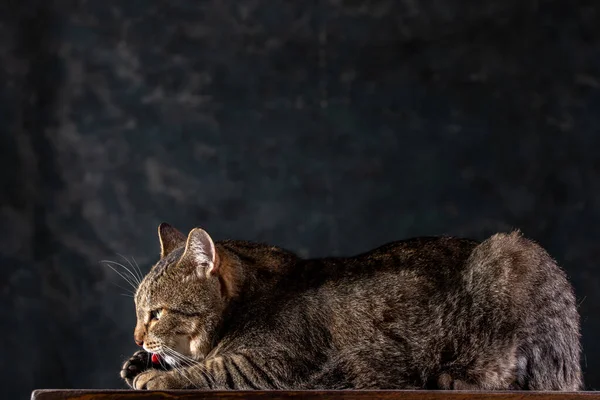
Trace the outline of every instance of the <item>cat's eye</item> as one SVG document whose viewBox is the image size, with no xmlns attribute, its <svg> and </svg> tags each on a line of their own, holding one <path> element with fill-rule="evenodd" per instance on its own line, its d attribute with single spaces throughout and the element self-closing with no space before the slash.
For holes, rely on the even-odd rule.
<svg viewBox="0 0 600 400">
<path fill-rule="evenodd" d="M 163 313 L 163 310 L 161 309 L 157 310 L 155 310 L 151 311 L 150 315 L 152 320 L 156 320 L 160 319 Z"/>
</svg>

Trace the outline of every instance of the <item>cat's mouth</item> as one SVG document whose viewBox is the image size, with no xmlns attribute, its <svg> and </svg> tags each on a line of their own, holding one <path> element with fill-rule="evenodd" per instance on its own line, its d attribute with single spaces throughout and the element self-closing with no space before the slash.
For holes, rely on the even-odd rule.
<svg viewBox="0 0 600 400">
<path fill-rule="evenodd" d="M 168 352 L 161 350 L 154 350 L 154 352 L 149 351 L 150 357 L 152 364 L 158 367 L 167 368 L 172 367 L 176 368 L 186 363 L 183 362 L 185 361 L 184 356 L 174 353 L 170 354 Z"/>
<path fill-rule="evenodd" d="M 164 344 L 160 344 L 153 346 L 144 347 L 147 352 L 151 354 L 151 360 L 153 364 L 165 367 L 177 367 L 189 365 L 199 362 L 197 359 L 193 358 L 180 348 L 182 343 L 174 343 L 174 346 L 165 346 Z"/>
</svg>

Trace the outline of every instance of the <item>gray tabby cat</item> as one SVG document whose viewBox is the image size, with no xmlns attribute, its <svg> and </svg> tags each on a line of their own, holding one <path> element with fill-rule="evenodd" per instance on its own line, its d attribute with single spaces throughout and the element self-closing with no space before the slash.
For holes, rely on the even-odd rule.
<svg viewBox="0 0 600 400">
<path fill-rule="evenodd" d="M 303 259 L 279 247 L 240 241 L 214 242 L 204 230 L 195 228 L 186 237 L 168 224 L 160 224 L 161 258 L 141 283 L 135 296 L 137 319 L 135 342 L 144 348 L 125 363 L 120 375 L 134 389 L 418 389 L 467 389 L 478 390 L 519 389 L 575 391 L 581 388 L 579 319 L 573 291 L 562 270 L 541 247 L 517 233 L 495 235 L 481 243 L 457 238 L 419 238 L 391 243 L 361 255 L 345 258 Z M 159 355 L 162 367 L 149 362 L 152 353 Z"/>
</svg>

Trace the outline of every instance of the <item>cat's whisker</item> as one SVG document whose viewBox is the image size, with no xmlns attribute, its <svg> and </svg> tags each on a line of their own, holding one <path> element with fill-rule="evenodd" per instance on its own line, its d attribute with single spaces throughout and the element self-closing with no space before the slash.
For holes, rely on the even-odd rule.
<svg viewBox="0 0 600 400">
<path fill-rule="evenodd" d="M 127 270 L 135 280 L 137 282 L 141 282 L 142 278 L 143 277 L 140 277 L 139 273 L 135 268 L 131 261 L 125 256 L 119 253 L 115 253 L 120 257 L 128 264 L 129 268 L 127 268 Z"/>
<path fill-rule="evenodd" d="M 172 355 L 185 365 L 190 366 L 190 367 L 197 366 L 201 368 L 204 368 L 206 373 L 210 375 L 210 373 L 206 367 L 200 362 L 190 358 L 175 351 L 174 350 Z"/>
<path fill-rule="evenodd" d="M 134 290 L 138 290 L 137 289 L 130 281 L 125 278 L 117 271 L 113 268 L 109 266 L 113 271 L 123 278 Z M 117 286 L 121 288 L 123 287 Z M 105 264 L 106 265 L 108 266 L 109 265 Z"/>
<path fill-rule="evenodd" d="M 139 273 L 139 274 L 142 279 L 140 280 L 143 280 L 144 275 L 141 269 L 133 256 L 131 256 L 131 260 L 132 259 L 134 264 L 136 268 Z"/>
<path fill-rule="evenodd" d="M 168 363 L 166 366 L 164 362 L 163 364 L 163 357 L 159 357 L 158 359 L 159 363 L 163 369 L 167 370 L 168 369 L 167 367 Z M 160 352 L 159 353 L 160 355 Z"/>
<path fill-rule="evenodd" d="M 164 345 L 163 350 L 170 356 L 180 362 L 185 366 L 192 368 L 197 368 L 209 379 L 212 384 L 215 384 L 215 378 L 205 366 L 200 362 L 184 355 Z"/>
<path fill-rule="evenodd" d="M 133 282 L 137 284 L 138 286 L 141 282 L 141 281 L 137 275 L 132 271 L 132 269 L 123 264 L 119 263 L 115 261 L 111 261 L 111 263 L 119 266 L 125 270 L 131 278 Z M 117 253 L 120 257 L 125 257 L 121 255 Z M 127 261 L 126 257 L 125 260 Z"/>
<path fill-rule="evenodd" d="M 123 255 L 119 253 L 117 253 L 118 256 L 122 258 L 128 263 L 131 268 L 131 270 L 128 269 L 128 271 L 130 271 L 135 278 L 138 283 L 142 283 L 141 282 L 143 279 L 140 272 L 139 272 L 128 258 Z"/>
<path fill-rule="evenodd" d="M 100 263 L 110 268 L 126 281 L 128 283 L 132 286 L 137 289 L 137 280 L 133 279 L 130 275 L 130 273 L 126 274 L 123 272 L 118 271 L 113 265 L 120 266 L 118 267 L 124 268 L 127 270 L 123 265 L 117 262 L 109 260 L 101 260 Z"/>
<path fill-rule="evenodd" d="M 130 285 L 131 285 L 135 292 L 137 289 L 139 284 L 137 285 L 133 282 L 132 281 L 130 277 L 128 277 L 120 272 L 110 264 L 113 264 L 122 265 L 118 263 L 108 260 L 103 260 L 100 262 L 105 264 L 104 265 L 109 267 L 110 268 L 121 277 Z"/>
<path fill-rule="evenodd" d="M 185 374 L 185 368 L 183 368 L 179 367 L 175 362 L 174 364 L 170 366 L 180 375 L 190 382 L 193 388 L 198 388 L 196 384 Z M 165 355 L 169 356 L 177 361 L 179 361 L 176 356 L 177 352 L 165 346 L 162 346 L 162 350 L 163 356 Z"/>
<path fill-rule="evenodd" d="M 185 356 L 168 347 L 164 346 L 164 350 L 166 353 L 177 361 L 185 365 L 190 366 L 197 364 L 200 364 L 197 362 L 191 362 L 190 360 L 186 360 Z"/>
<path fill-rule="evenodd" d="M 172 349 L 170 349 L 176 356 L 182 360 L 186 361 L 191 364 L 200 364 L 200 362 L 182 354 Z"/>
<path fill-rule="evenodd" d="M 133 282 L 137 285 L 138 285 L 142 282 L 141 281 L 131 268 L 130 268 L 125 265 L 115 261 L 113 261 L 107 260 L 109 261 L 113 264 L 118 266 L 125 270 L 132 281 Z"/>
<path fill-rule="evenodd" d="M 191 385 L 191 387 L 197 389 L 198 387 L 198 385 L 193 382 L 186 374 L 186 372 L 185 368 L 182 368 L 178 366 L 174 365 L 173 367 L 177 372 L 180 375 L 186 379 Z"/>
<path fill-rule="evenodd" d="M 192 388 L 197 389 L 199 388 L 198 385 L 193 382 L 186 374 L 186 373 L 185 369 L 177 367 L 174 367 L 177 372 L 189 382 L 190 382 Z"/>
<path fill-rule="evenodd" d="M 193 366 L 197 366 L 198 367 L 207 375 L 210 380 L 215 384 L 216 380 L 214 376 L 207 367 L 203 363 L 186 356 L 179 354 L 177 354 L 181 357 L 183 357 L 185 361 L 189 363 Z"/>
<path fill-rule="evenodd" d="M 132 296 L 130 297 L 134 297 L 136 293 L 131 290 L 115 283 L 113 282 L 109 282 L 113 285 L 117 287 L 122 290 L 123 290 L 128 294 Z"/>
</svg>

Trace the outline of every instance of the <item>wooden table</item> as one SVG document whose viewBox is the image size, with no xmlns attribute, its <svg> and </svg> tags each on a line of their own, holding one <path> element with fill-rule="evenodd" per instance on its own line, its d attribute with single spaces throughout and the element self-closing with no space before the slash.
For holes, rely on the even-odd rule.
<svg viewBox="0 0 600 400">
<path fill-rule="evenodd" d="M 326 399 L 343 400 L 366 400 L 371 399 L 394 400 L 550 400 L 600 400 L 600 392 L 581 392 L 573 393 L 551 392 L 482 392 L 448 391 L 220 391 L 199 391 L 195 390 L 183 391 L 143 391 L 121 390 L 37 390 L 32 393 L 32 400 L 114 400 L 118 399 L 133 400 L 194 400 L 198 399 L 231 400 L 280 400 L 291 399 L 322 400 Z"/>
</svg>

